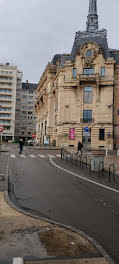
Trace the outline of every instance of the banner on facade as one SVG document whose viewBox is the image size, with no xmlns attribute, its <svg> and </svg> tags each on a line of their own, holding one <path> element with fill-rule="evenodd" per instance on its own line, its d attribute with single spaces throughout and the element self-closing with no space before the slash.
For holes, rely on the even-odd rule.
<svg viewBox="0 0 119 264">
<path fill-rule="evenodd" d="M 71 140 L 75 140 L 75 128 L 70 128 L 69 133 L 69 139 Z"/>
</svg>

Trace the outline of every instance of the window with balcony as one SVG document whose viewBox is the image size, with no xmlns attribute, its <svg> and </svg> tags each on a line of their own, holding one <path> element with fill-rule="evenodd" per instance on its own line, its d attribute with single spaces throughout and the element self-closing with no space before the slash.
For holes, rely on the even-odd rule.
<svg viewBox="0 0 119 264">
<path fill-rule="evenodd" d="M 100 140 L 104 141 L 105 139 L 105 129 L 99 129 L 99 140 Z"/>
<path fill-rule="evenodd" d="M 27 107 L 22 105 L 22 109 L 27 109 L 25 108 Z"/>
<path fill-rule="evenodd" d="M 0 98 L 3 99 L 11 99 L 12 96 L 10 95 L 0 95 Z"/>
<path fill-rule="evenodd" d="M 83 123 L 91 123 L 92 121 L 92 110 L 83 110 Z"/>
<path fill-rule="evenodd" d="M 105 75 L 105 67 L 101 67 L 101 76 L 104 77 Z"/>
<path fill-rule="evenodd" d="M 26 119 L 26 116 L 21 116 L 21 119 L 24 120 Z"/>
<path fill-rule="evenodd" d="M 15 116 L 17 120 L 18 119 L 20 118 L 20 115 L 17 115 Z"/>
<path fill-rule="evenodd" d="M 10 117 L 11 115 L 12 114 L 0 113 L 0 117 Z"/>
<path fill-rule="evenodd" d="M 4 126 L 4 130 L 10 130 L 10 126 Z"/>
<path fill-rule="evenodd" d="M 29 122 L 26 124 L 31 125 L 32 125 L 32 122 Z"/>
<path fill-rule="evenodd" d="M 30 110 L 33 109 L 33 106 L 28 106 L 29 111 Z"/>
<path fill-rule="evenodd" d="M 73 68 L 73 78 L 76 78 L 77 76 L 77 72 L 76 68 Z"/>
<path fill-rule="evenodd" d="M 94 75 L 95 73 L 95 72 L 94 68 L 84 68 L 83 70 L 83 74 L 86 75 Z"/>
<path fill-rule="evenodd" d="M 92 94 L 93 88 L 91 87 L 84 87 L 84 103 L 88 103 L 91 104 L 92 102 Z"/>
<path fill-rule="evenodd" d="M 119 115 L 119 108 L 117 114 Z"/>
<path fill-rule="evenodd" d="M 0 124 L 4 123 L 9 124 L 10 124 L 11 121 L 9 120 L 0 120 Z"/>
</svg>

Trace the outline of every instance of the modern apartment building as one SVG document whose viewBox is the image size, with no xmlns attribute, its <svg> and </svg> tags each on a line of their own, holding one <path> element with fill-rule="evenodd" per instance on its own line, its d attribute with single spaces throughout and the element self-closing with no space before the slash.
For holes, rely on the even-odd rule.
<svg viewBox="0 0 119 264">
<path fill-rule="evenodd" d="M 15 67 L 8 64 L 10 63 L 6 63 L 6 65 L 0 64 L 0 126 L 1 124 L 4 128 L 4 132 L 3 130 L 2 135 L 3 140 L 6 139 L 10 141 L 14 140 L 15 122 L 15 117 L 16 97 L 16 89 L 20 80 L 21 84 L 22 82 L 22 72 L 18 71 L 17 67 Z"/>
<path fill-rule="evenodd" d="M 26 83 L 22 83 L 22 86 L 19 82 L 19 86 L 17 86 L 16 95 L 16 105 L 15 124 L 15 139 L 19 139 L 21 136 L 24 140 L 32 138 L 32 134 L 36 133 L 36 115 L 34 106 L 37 98 L 36 89 L 37 91 L 37 84 L 29 83 L 27 80 Z"/>
<path fill-rule="evenodd" d="M 94 148 L 108 148 L 119 147 L 119 50 L 108 48 L 107 31 L 106 29 L 99 30 L 97 7 L 97 0 L 89 0 L 89 11 L 86 26 L 86 30 L 77 32 L 76 33 L 72 49 L 70 54 L 57 54 L 47 66 L 39 82 L 37 91 L 38 99 L 35 107 L 37 116 L 37 139 L 43 143 L 45 137 L 49 138 L 51 145 L 54 141 L 58 147 L 63 143 L 69 146 L 77 146 L 79 139 L 83 144 L 84 146 Z"/>
</svg>

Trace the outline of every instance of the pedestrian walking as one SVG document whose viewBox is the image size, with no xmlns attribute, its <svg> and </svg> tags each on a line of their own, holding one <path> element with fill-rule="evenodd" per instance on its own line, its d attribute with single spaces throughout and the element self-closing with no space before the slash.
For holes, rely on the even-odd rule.
<svg viewBox="0 0 119 264">
<path fill-rule="evenodd" d="M 78 145 L 78 149 L 77 154 L 80 154 L 81 156 L 82 152 L 83 145 L 79 140 Z"/>
<path fill-rule="evenodd" d="M 22 138 L 20 138 L 19 143 L 20 152 L 19 153 L 21 154 L 23 150 L 23 147 L 24 143 Z"/>
</svg>

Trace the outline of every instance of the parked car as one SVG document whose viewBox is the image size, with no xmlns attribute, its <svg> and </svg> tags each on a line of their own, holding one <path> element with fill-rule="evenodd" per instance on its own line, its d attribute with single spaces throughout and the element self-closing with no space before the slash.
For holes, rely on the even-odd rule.
<svg viewBox="0 0 119 264">
<path fill-rule="evenodd" d="M 34 144 L 34 140 L 32 139 L 30 140 L 28 140 L 25 144 L 25 146 L 33 146 Z"/>
</svg>

